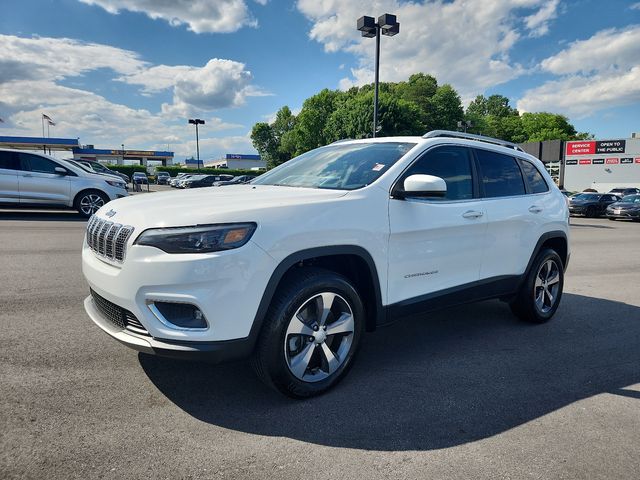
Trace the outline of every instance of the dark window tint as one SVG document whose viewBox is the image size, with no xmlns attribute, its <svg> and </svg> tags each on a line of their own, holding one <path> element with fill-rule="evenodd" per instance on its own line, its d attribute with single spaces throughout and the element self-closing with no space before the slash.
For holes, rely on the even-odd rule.
<svg viewBox="0 0 640 480">
<path fill-rule="evenodd" d="M 440 177 L 445 180 L 447 187 L 447 192 L 445 200 L 454 200 L 469 199 L 473 198 L 473 186 L 471 170 L 471 160 L 468 148 L 450 146 L 439 147 L 429 151 L 422 157 L 415 162 L 404 176 L 406 178 L 411 175 L 418 174 L 425 174 Z"/>
<path fill-rule="evenodd" d="M 530 192 L 535 194 L 539 193 L 548 192 L 548 186 L 543 177 L 537 168 L 531 163 L 527 161 L 520 161 L 520 165 L 525 178 L 529 186 Z"/>
<path fill-rule="evenodd" d="M 0 169 L 19 170 L 18 163 L 13 152 L 0 151 Z"/>
<path fill-rule="evenodd" d="M 23 166 L 29 165 L 29 171 L 43 173 L 55 174 L 55 168 L 61 166 L 56 163 L 48 159 L 35 155 L 20 153 L 19 152 L 19 157 Z"/>
<path fill-rule="evenodd" d="M 616 197 L 612 195 L 605 195 L 602 200 L 605 201 L 615 201 L 616 199 Z"/>
<path fill-rule="evenodd" d="M 525 188 L 521 172 L 514 158 L 509 156 L 485 150 L 475 149 L 478 158 L 482 182 L 484 187 L 484 193 L 485 197 L 497 197 L 521 195 L 525 195 Z"/>
</svg>

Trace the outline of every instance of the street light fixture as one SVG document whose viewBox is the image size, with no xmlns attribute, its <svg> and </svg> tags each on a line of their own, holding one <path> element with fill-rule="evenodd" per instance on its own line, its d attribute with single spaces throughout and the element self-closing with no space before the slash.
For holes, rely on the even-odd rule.
<svg viewBox="0 0 640 480">
<path fill-rule="evenodd" d="M 197 155 L 197 170 L 199 173 L 200 167 L 199 144 L 199 142 L 198 125 L 203 124 L 201 125 L 205 124 L 205 121 L 201 119 L 195 118 L 197 119 L 189 119 L 188 122 L 190 124 L 194 124 L 195 126 L 196 137 Z"/>
<path fill-rule="evenodd" d="M 399 33 L 400 24 L 397 21 L 396 16 L 391 14 L 385 14 L 378 17 L 378 22 L 372 17 L 365 16 L 361 17 L 357 20 L 357 30 L 361 31 L 361 36 L 369 38 L 376 38 L 375 74 L 374 107 L 373 136 L 375 139 L 378 129 L 378 101 L 379 79 L 380 35 L 390 36 L 394 36 Z"/>
</svg>

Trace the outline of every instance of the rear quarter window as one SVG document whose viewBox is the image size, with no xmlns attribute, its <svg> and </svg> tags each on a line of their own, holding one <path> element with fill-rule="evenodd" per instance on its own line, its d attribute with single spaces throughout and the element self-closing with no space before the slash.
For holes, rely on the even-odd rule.
<svg viewBox="0 0 640 480">
<path fill-rule="evenodd" d="M 548 192 L 549 188 L 544 178 L 536 166 L 529 162 L 525 160 L 519 160 L 520 165 L 525 179 L 529 187 L 529 191 L 534 194 Z"/>
</svg>

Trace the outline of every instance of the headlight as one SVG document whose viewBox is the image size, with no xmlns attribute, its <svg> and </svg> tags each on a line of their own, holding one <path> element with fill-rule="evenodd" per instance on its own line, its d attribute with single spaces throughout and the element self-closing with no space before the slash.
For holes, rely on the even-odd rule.
<svg viewBox="0 0 640 480">
<path fill-rule="evenodd" d="M 238 248 L 247 243 L 256 229 L 256 223 L 239 223 L 237 224 L 203 225 L 188 227 L 150 229 L 143 232 L 134 243 L 138 245 L 154 246 L 168 253 L 205 253 Z"/>
<path fill-rule="evenodd" d="M 121 188 L 125 189 L 126 184 L 120 181 L 105 180 L 105 182 L 114 187 Z"/>
</svg>

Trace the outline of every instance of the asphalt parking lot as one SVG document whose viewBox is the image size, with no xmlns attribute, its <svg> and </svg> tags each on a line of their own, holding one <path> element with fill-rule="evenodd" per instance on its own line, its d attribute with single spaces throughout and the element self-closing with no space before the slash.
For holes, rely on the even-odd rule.
<svg viewBox="0 0 640 480">
<path fill-rule="evenodd" d="M 572 256 L 561 307 L 551 323 L 537 327 L 518 322 L 505 304 L 493 301 L 446 310 L 399 323 L 367 336 L 356 365 L 343 384 L 322 397 L 302 402 L 289 400 L 261 385 L 246 363 L 218 366 L 178 362 L 136 353 L 110 339 L 88 320 L 81 305 L 89 290 L 81 275 L 80 250 L 85 224 L 72 212 L 0 212 L 0 478 L 151 478 L 360 479 L 364 478 L 565 479 L 638 479 L 640 472 L 640 223 L 612 222 L 605 219 L 572 219 Z"/>
</svg>

